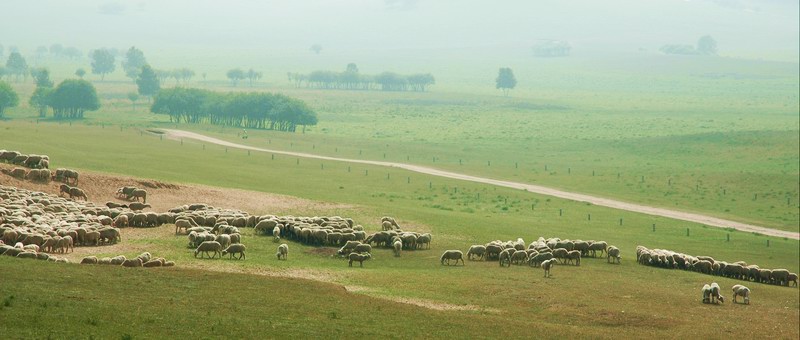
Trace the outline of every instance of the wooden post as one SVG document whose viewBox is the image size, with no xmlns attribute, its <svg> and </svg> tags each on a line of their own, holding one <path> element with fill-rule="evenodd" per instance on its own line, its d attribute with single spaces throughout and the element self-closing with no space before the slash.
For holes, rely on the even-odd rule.
<svg viewBox="0 0 800 340">
<path fill-rule="evenodd" d="M 518 169 L 518 162 L 515 162 L 515 169 Z"/>
<path fill-rule="evenodd" d="M 384 160 L 386 157 L 386 153 L 384 153 L 383 156 Z"/>
<path fill-rule="evenodd" d="M 391 174 L 387 173 L 387 180 L 390 179 L 390 175 Z"/>
<path fill-rule="evenodd" d="M 429 182 L 429 189 L 433 188 L 432 187 L 432 182 Z"/>
<path fill-rule="evenodd" d="M 407 184 L 410 184 L 410 177 L 407 177 Z"/>
<path fill-rule="evenodd" d="M 563 214 L 563 210 L 561 209 L 559 209 L 559 216 L 562 216 Z"/>
<path fill-rule="evenodd" d="M 324 169 L 324 163 L 321 163 L 321 170 Z"/>
<path fill-rule="evenodd" d="M 588 221 L 591 221 L 591 214 L 588 214 Z"/>
<path fill-rule="evenodd" d="M 768 248 L 770 245 L 769 239 L 768 238 L 766 244 Z"/>
<path fill-rule="evenodd" d="M 689 235 L 690 237 L 690 230 L 687 226 L 686 233 L 687 238 Z"/>
<path fill-rule="evenodd" d="M 654 222 L 652 225 L 652 230 L 654 233 L 656 229 L 656 225 Z"/>
<path fill-rule="evenodd" d="M 730 233 L 726 234 L 726 238 L 727 242 L 730 242 L 730 234 L 728 234 Z"/>
<path fill-rule="evenodd" d="M 623 224 L 623 220 L 621 217 L 619 220 L 619 225 L 622 226 Z"/>
<path fill-rule="evenodd" d="M 297 158 L 296 161 L 296 165 L 299 165 L 299 158 Z"/>
<path fill-rule="evenodd" d="M 205 150 L 205 144 L 203 144 L 202 147 L 203 150 Z"/>
<path fill-rule="evenodd" d="M 368 169 L 365 169 L 365 176 L 368 176 Z"/>
<path fill-rule="evenodd" d="M 491 161 L 487 161 L 487 166 L 491 166 Z"/>
<path fill-rule="evenodd" d="M 572 168 L 568 167 L 568 174 L 571 174 L 571 169 Z"/>
<path fill-rule="evenodd" d="M 248 151 L 248 156 L 252 155 L 251 154 L 251 152 L 249 149 Z"/>
<path fill-rule="evenodd" d="M 348 173 L 351 172 L 351 168 L 352 167 L 348 166 L 348 171 L 347 169 Z"/>
<path fill-rule="evenodd" d="M 271 160 L 274 160 L 275 157 L 274 156 L 276 155 L 272 154 L 271 156 Z"/>
</svg>

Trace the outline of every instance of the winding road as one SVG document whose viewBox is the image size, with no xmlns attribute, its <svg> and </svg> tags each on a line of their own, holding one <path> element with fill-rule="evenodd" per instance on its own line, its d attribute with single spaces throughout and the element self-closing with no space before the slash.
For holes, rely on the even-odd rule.
<svg viewBox="0 0 800 340">
<path fill-rule="evenodd" d="M 174 139 L 188 138 L 228 147 L 315 159 L 354 163 L 397 168 L 424 174 L 448 178 L 481 183 L 522 190 L 555 197 L 623 210 L 687 221 L 722 228 L 732 228 L 747 232 L 755 232 L 766 235 L 794 239 L 800 239 L 800 233 L 780 230 L 742 223 L 699 214 L 654 207 L 583 194 L 564 191 L 536 185 L 487 178 L 468 175 L 426 167 L 415 165 L 400 163 L 354 159 L 340 158 L 304 153 L 268 149 L 234 143 L 192 132 L 172 129 L 161 129 L 167 138 Z"/>
</svg>

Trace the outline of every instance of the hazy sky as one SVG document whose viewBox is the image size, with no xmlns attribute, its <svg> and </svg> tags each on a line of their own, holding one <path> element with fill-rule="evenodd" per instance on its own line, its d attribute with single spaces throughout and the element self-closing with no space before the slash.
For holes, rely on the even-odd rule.
<svg viewBox="0 0 800 340">
<path fill-rule="evenodd" d="M 518 45 L 529 46 L 538 39 L 548 38 L 569 40 L 575 48 L 635 50 L 639 47 L 654 49 L 666 43 L 694 43 L 701 35 L 710 34 L 718 40 L 721 54 L 797 60 L 800 35 L 798 0 L 514 0 L 492 1 L 452 0 L 321 0 L 268 1 L 248 0 L 116 0 L 1 0 L 0 44 L 28 49 L 55 43 L 87 49 L 101 47 L 179 48 L 183 46 L 221 46 L 266 49 L 307 49 L 312 43 L 321 43 L 326 50 L 481 47 Z"/>
</svg>

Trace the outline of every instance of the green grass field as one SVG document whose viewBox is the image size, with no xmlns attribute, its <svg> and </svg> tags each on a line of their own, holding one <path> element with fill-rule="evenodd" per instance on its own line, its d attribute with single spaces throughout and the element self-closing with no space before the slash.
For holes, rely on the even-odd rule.
<svg viewBox="0 0 800 340">
<path fill-rule="evenodd" d="M 124 242 L 176 261 L 179 268 L 150 271 L 67 266 L 0 258 L 0 269 L 13 280 L 0 280 L 0 298 L 10 301 L 0 311 L 0 326 L 21 337 L 43 337 L 63 321 L 70 325 L 60 336 L 202 337 L 358 334 L 397 337 L 532 337 L 535 332 L 548 337 L 703 337 L 771 335 L 778 338 L 797 338 L 800 297 L 796 289 L 751 283 L 753 305 L 702 306 L 699 301 L 701 284 L 716 280 L 727 297 L 735 280 L 636 265 L 634 248 L 640 245 L 757 264 L 764 268 L 800 269 L 800 242 L 780 239 L 593 206 L 519 191 L 433 177 L 386 168 L 318 161 L 230 149 L 188 141 L 162 140 L 144 129 L 152 127 L 176 127 L 163 117 L 132 109 L 124 96 L 134 85 L 115 80 L 97 84 L 104 106 L 83 122 L 36 122 L 34 110 L 23 106 L 9 111 L 10 120 L 0 122 L 0 148 L 50 155 L 53 167 L 66 167 L 182 183 L 194 183 L 283 194 L 319 201 L 349 204 L 355 208 L 326 211 L 252 211 L 256 213 L 350 216 L 373 232 L 381 215 L 395 215 L 408 229 L 433 232 L 433 249 L 405 252 L 399 260 L 383 249 L 375 251 L 375 259 L 353 269 L 313 247 L 291 243 L 290 261 L 277 262 L 271 238 L 244 233 L 248 261 L 194 260 L 182 237 L 172 236 L 168 226 Z M 533 85 L 523 85 L 508 98 L 478 87 L 477 80 L 449 78 L 425 94 L 297 90 L 273 78 L 254 90 L 280 91 L 304 99 L 319 112 L 320 123 L 302 135 L 250 130 L 248 141 L 237 138 L 238 129 L 180 124 L 181 128 L 264 147 L 354 158 L 409 162 L 468 173 L 527 182 L 681 210 L 694 211 L 784 230 L 800 231 L 798 207 L 798 105 L 796 65 L 737 61 L 688 65 L 686 60 L 656 59 L 626 66 L 609 61 L 603 72 L 569 68 L 576 65 L 530 65 L 515 70 L 520 74 L 543 74 Z M 443 249 L 467 249 L 471 244 L 522 237 L 528 242 L 540 236 L 604 240 L 623 249 L 623 264 L 607 265 L 604 259 L 585 259 L 581 267 L 557 266 L 551 279 L 543 279 L 541 269 L 498 267 L 496 263 L 468 262 L 463 268 L 441 267 L 437 260 Z M 439 311 L 391 301 L 410 299 L 467 309 Z M 132 318 L 139 327 L 100 318 L 113 310 Z M 312 277 L 316 281 L 260 276 L 258 272 Z M 709 78 L 733 69 L 745 69 L 741 77 Z M 663 66 L 641 78 L 633 75 L 655 65 Z M 230 91 L 219 78 L 208 87 Z M 400 334 L 395 325 L 420 325 Z M 31 85 L 15 85 L 26 99 Z M 58 279 L 40 280 L 26 274 L 32 272 Z M 98 256 L 117 254 L 98 248 Z M 52 325 L 34 330 L 33 324 Z"/>
</svg>

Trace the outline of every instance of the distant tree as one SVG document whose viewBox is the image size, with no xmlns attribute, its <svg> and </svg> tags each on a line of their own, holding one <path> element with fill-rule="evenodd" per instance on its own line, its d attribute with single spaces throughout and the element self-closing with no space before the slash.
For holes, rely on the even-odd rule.
<svg viewBox="0 0 800 340">
<path fill-rule="evenodd" d="M 432 74 L 417 74 L 411 75 L 407 77 L 408 82 L 413 91 L 417 91 L 424 92 L 428 86 L 435 84 L 435 79 Z"/>
<path fill-rule="evenodd" d="M 386 91 L 405 91 L 408 84 L 406 77 L 392 72 L 383 72 L 375 77 L 375 81 L 381 85 L 381 90 Z"/>
<path fill-rule="evenodd" d="M 59 55 L 60 57 L 64 50 L 63 45 L 55 43 L 57 44 L 52 44 L 49 48 L 49 53 L 54 56 L 58 57 Z"/>
<path fill-rule="evenodd" d="M 29 100 L 29 105 L 37 108 L 39 112 L 39 117 L 46 117 L 47 109 L 50 104 L 49 100 L 53 90 L 52 87 L 37 87 L 33 94 Z"/>
<path fill-rule="evenodd" d="M 176 71 L 176 72 L 178 76 L 183 82 L 187 82 L 191 80 L 195 75 L 195 73 L 193 70 L 186 68 L 181 68 Z"/>
<path fill-rule="evenodd" d="M 232 69 L 227 72 L 227 77 L 231 80 L 232 84 L 233 87 L 237 86 L 238 82 L 246 77 L 245 73 L 243 70 L 236 68 L 238 69 Z"/>
<path fill-rule="evenodd" d="M 67 118 L 70 119 L 83 119 L 85 111 L 91 111 L 99 109 L 100 105 L 94 86 L 87 81 L 76 79 L 67 79 L 60 83 L 49 96 L 49 104 L 53 110 L 54 116 L 57 119 Z"/>
<path fill-rule="evenodd" d="M 142 66 L 148 63 L 142 51 L 133 46 L 127 51 L 125 61 L 123 61 L 122 65 L 127 77 L 128 77 L 135 81 L 141 71 Z"/>
<path fill-rule="evenodd" d="M 511 68 L 500 68 L 496 80 L 496 88 L 502 90 L 505 96 L 507 96 L 509 91 L 515 87 L 517 83 L 515 77 Z"/>
<path fill-rule="evenodd" d="M 18 105 L 19 101 L 17 94 L 11 87 L 7 82 L 0 81 L 0 118 L 4 118 L 4 110 L 7 108 L 14 107 Z"/>
<path fill-rule="evenodd" d="M 252 68 L 247 71 L 246 76 L 246 77 L 249 81 L 249 86 L 252 87 L 253 81 L 258 80 L 262 77 L 262 73 L 260 72 L 254 71 Z"/>
<path fill-rule="evenodd" d="M 160 89 L 160 82 L 155 72 L 149 65 L 146 64 L 142 66 L 141 71 L 136 81 L 137 86 L 139 95 L 148 96 L 148 100 L 158 93 Z"/>
<path fill-rule="evenodd" d="M 161 83 L 165 83 L 168 79 L 172 77 L 172 72 L 168 70 L 164 70 L 158 69 L 154 71 L 157 77 Z"/>
<path fill-rule="evenodd" d="M 31 69 L 30 73 L 32 77 L 33 77 L 37 87 L 53 87 L 54 84 L 50 78 L 48 68 L 37 68 Z"/>
<path fill-rule="evenodd" d="M 115 63 L 115 58 L 111 51 L 106 49 L 99 49 L 93 51 L 91 55 L 92 60 L 91 65 L 93 74 L 101 74 L 101 80 L 104 80 L 105 75 L 114 72 L 116 66 Z"/>
<path fill-rule="evenodd" d="M 133 107 L 133 111 L 136 111 L 136 101 L 140 98 L 138 93 L 136 92 L 129 92 L 127 95 L 128 99 L 131 100 Z"/>
<path fill-rule="evenodd" d="M 35 51 L 36 55 L 37 58 L 41 58 L 45 56 L 48 52 L 48 48 L 45 46 L 38 46 Z"/>
<path fill-rule="evenodd" d="M 20 53 L 15 51 L 10 54 L 8 59 L 6 63 L 6 72 L 11 75 L 15 75 L 17 82 L 21 76 L 27 76 L 28 72 L 28 67 L 27 63 Z"/>
<path fill-rule="evenodd" d="M 314 52 L 315 54 L 319 54 L 322 50 L 322 46 L 321 45 L 317 43 L 318 44 L 313 44 L 310 48 L 310 50 Z"/>
<path fill-rule="evenodd" d="M 75 71 L 75 75 L 82 79 L 86 73 L 85 69 L 81 68 L 79 68 Z"/>
<path fill-rule="evenodd" d="M 83 54 L 82 53 L 81 51 L 74 47 L 69 47 L 65 49 L 64 48 L 63 55 L 66 57 L 70 59 L 75 60 L 81 58 Z"/>
<path fill-rule="evenodd" d="M 570 44 L 566 41 L 554 40 L 539 40 L 532 48 L 533 52 L 536 57 L 563 57 L 569 55 L 571 48 Z"/>
<path fill-rule="evenodd" d="M 701 54 L 708 55 L 717 55 L 717 43 L 715 39 L 709 35 L 706 35 L 698 39 L 696 50 Z"/>
</svg>

